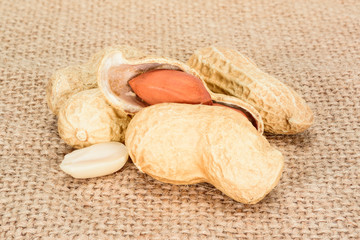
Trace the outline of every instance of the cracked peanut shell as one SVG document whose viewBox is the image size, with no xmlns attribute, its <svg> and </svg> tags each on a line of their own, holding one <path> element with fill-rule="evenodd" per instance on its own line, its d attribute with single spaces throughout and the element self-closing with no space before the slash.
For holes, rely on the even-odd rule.
<svg viewBox="0 0 360 240">
<path fill-rule="evenodd" d="M 93 55 L 87 63 L 78 65 L 69 66 L 62 69 L 57 70 L 51 77 L 48 83 L 46 91 L 46 96 L 48 105 L 52 112 L 57 116 L 60 108 L 66 101 L 70 96 L 78 92 L 88 89 L 97 88 L 97 83 L 96 74 L 100 63 L 103 57 L 108 53 L 115 50 L 121 51 L 123 55 L 130 59 L 142 58 L 145 54 L 137 48 L 125 45 L 119 45 L 105 48 Z"/>
<path fill-rule="evenodd" d="M 262 120 L 260 115 L 254 107 L 242 100 L 237 98 L 221 94 L 213 93 L 206 85 L 201 76 L 196 71 L 185 64 L 179 61 L 167 58 L 150 56 L 139 59 L 129 59 L 120 51 L 112 51 L 103 58 L 99 67 L 98 74 L 98 85 L 104 96 L 110 105 L 111 105 L 119 112 L 129 115 L 133 115 L 145 107 L 149 106 L 136 95 L 128 83 L 131 79 L 147 72 L 162 69 L 183 71 L 201 80 L 204 87 L 209 93 L 214 102 L 223 104 L 243 111 L 256 128 L 262 134 L 264 129 Z"/>
<path fill-rule="evenodd" d="M 254 107 L 261 115 L 264 122 L 265 131 L 277 134 L 295 134 L 304 131 L 312 125 L 313 121 L 313 113 L 301 96 L 297 94 L 294 90 L 278 80 L 259 69 L 251 60 L 234 50 L 217 47 L 207 47 L 197 51 L 192 55 L 188 61 L 188 65 L 198 71 L 211 90 L 221 93 L 234 96 L 241 99 Z"/>
<path fill-rule="evenodd" d="M 284 163 L 282 154 L 270 145 L 268 141 L 259 133 L 243 115 L 228 108 L 213 106 L 170 103 L 162 103 L 145 108 L 138 112 L 131 121 L 127 129 L 125 142 L 132 160 L 139 170 L 162 182 L 176 184 L 193 184 L 203 182 L 210 183 L 225 194 L 237 201 L 253 205 L 262 199 L 277 185 L 282 172 Z"/>
</svg>

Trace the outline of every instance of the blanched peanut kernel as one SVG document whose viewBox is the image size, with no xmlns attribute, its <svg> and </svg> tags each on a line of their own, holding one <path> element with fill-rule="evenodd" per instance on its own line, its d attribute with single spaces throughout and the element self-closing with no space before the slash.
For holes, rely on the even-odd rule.
<svg viewBox="0 0 360 240">
<path fill-rule="evenodd" d="M 102 176 L 110 174 L 115 172 L 121 169 L 125 164 L 128 158 L 128 154 L 127 149 L 125 145 L 119 142 L 109 142 L 105 143 L 101 143 L 77 150 L 65 155 L 64 159 L 59 167 L 65 172 L 75 178 L 89 178 Z"/>
</svg>

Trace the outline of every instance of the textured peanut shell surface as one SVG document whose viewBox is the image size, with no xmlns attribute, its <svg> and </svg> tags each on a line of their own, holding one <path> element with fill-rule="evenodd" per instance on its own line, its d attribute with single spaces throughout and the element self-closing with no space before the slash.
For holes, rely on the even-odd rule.
<svg viewBox="0 0 360 240">
<path fill-rule="evenodd" d="M 78 92 L 88 89 L 97 88 L 97 83 L 96 74 L 100 63 L 103 57 L 108 53 L 115 50 L 121 51 L 124 56 L 128 59 L 137 59 L 146 55 L 135 47 L 123 45 L 119 45 L 105 48 L 93 55 L 87 63 L 78 65 L 69 66 L 65 68 L 56 71 L 51 77 L 48 83 L 46 92 L 47 96 L 47 102 L 49 107 L 54 114 L 58 115 L 59 109 L 66 101 L 70 96 Z"/>
<path fill-rule="evenodd" d="M 106 102 L 101 92 L 98 88 L 85 90 L 71 96 L 60 109 L 58 117 L 58 131 L 61 138 L 69 145 L 75 148 L 82 148 L 97 143 L 116 141 L 124 142 L 126 127 L 130 121 L 129 117 L 123 115 L 121 116 L 117 115 L 115 110 Z"/>
<path fill-rule="evenodd" d="M 305 130 L 311 126 L 313 122 L 313 115 L 311 110 L 302 98 L 292 89 L 273 77 L 259 69 L 253 62 L 238 52 L 230 49 L 215 47 L 208 47 L 197 51 L 189 58 L 188 65 L 198 71 L 201 76 L 212 91 L 234 96 L 239 98 L 255 107 L 261 115 L 264 122 L 265 131 L 277 134 L 293 134 L 301 132 Z"/>
<path fill-rule="evenodd" d="M 279 151 L 270 146 L 268 142 L 251 124 L 242 114 L 228 108 L 214 106 L 164 103 L 145 108 L 134 116 L 127 129 L 125 142 L 132 160 L 138 169 L 163 182 L 177 184 L 189 184 L 207 182 L 213 185 L 227 195 L 239 202 L 251 204 L 258 202 L 277 185 L 282 172 L 283 166 L 283 156 Z"/>
</svg>

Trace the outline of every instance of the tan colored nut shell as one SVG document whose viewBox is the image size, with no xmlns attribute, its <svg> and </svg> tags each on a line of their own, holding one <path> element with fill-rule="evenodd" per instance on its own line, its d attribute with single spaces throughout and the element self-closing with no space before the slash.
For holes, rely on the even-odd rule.
<svg viewBox="0 0 360 240">
<path fill-rule="evenodd" d="M 283 168 L 283 157 L 281 153 L 272 147 L 267 141 L 251 124 L 242 114 L 234 114 L 232 109 L 216 106 L 163 103 L 144 108 L 133 117 L 126 132 L 126 144 L 131 158 L 138 169 L 163 182 L 175 184 L 191 184 L 203 182 L 207 182 L 213 185 L 227 195 L 239 202 L 251 204 L 258 202 L 278 184 Z"/>
<path fill-rule="evenodd" d="M 106 102 L 99 89 L 95 88 L 96 89 L 85 90 L 71 96 L 60 110 L 58 117 L 58 131 L 61 138 L 69 145 L 75 148 L 81 148 L 89 146 L 96 143 L 115 141 L 125 142 L 124 141 L 125 130 L 131 118 L 124 116 L 119 117 L 111 106 Z"/>
<path fill-rule="evenodd" d="M 112 51 L 103 58 L 98 71 L 98 85 L 109 104 L 113 106 L 119 113 L 132 115 L 141 110 L 143 108 L 130 105 L 125 101 L 114 93 L 111 89 L 108 81 L 109 77 L 108 73 L 110 68 L 125 65 L 134 65 L 157 64 L 152 67 L 151 70 L 158 69 L 169 69 L 180 70 L 190 74 L 200 79 L 211 96 L 212 100 L 219 101 L 236 105 L 244 109 L 250 113 L 257 122 L 258 131 L 262 134 L 264 130 L 263 122 L 260 115 L 254 107 L 242 100 L 237 98 L 221 94 L 213 93 L 207 86 L 203 80 L 203 77 L 196 71 L 185 64 L 179 61 L 167 58 L 159 57 L 147 57 L 140 59 L 131 60 L 126 58 L 121 51 Z M 130 79 L 135 75 L 130 73 L 127 77 Z"/>
<path fill-rule="evenodd" d="M 189 58 L 188 65 L 198 71 L 211 90 L 221 93 L 234 96 L 239 98 L 255 107 L 261 115 L 264 122 L 265 131 L 278 134 L 293 134 L 301 132 L 305 130 L 311 126 L 313 122 L 313 115 L 311 110 L 300 96 L 295 91 L 278 80 L 262 71 L 250 60 L 238 52 L 230 49 L 215 47 L 208 47 L 197 51 Z"/>
<path fill-rule="evenodd" d="M 84 64 L 71 66 L 58 70 L 53 74 L 48 83 L 47 88 L 47 102 L 49 107 L 53 113 L 57 115 L 61 106 L 63 105 L 70 96 L 78 92 L 88 89 L 96 88 L 97 86 L 96 74 L 100 63 L 102 58 L 108 53 L 112 51 L 117 50 L 121 51 L 128 59 L 136 59 L 145 56 L 141 51 L 133 47 L 124 45 L 114 46 L 105 48 L 92 56 L 88 62 Z"/>
</svg>

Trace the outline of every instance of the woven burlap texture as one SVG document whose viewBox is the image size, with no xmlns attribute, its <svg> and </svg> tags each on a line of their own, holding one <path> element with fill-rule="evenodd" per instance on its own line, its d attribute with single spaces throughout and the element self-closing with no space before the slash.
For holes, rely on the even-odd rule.
<svg viewBox="0 0 360 240">
<path fill-rule="evenodd" d="M 5 1 L 0 1 L 0 216 L 0 239 L 120 239 L 224 239 L 228 238 L 303 239 L 359 239 L 360 231 L 360 16 L 360 1 L 284 1 L 218 1 L 214 0 L 202 1 L 191 0 L 177 1 L 156 0 L 152 1 L 59 1 Z M 73 151 L 58 136 L 56 118 L 46 106 L 45 87 L 54 70 L 73 64 L 86 62 L 91 55 L 104 47 L 116 44 L 131 44 L 151 53 L 184 61 L 198 48 L 216 44 L 236 49 L 249 56 L 264 70 L 284 81 L 302 95 L 314 111 L 315 125 L 304 133 L 292 136 L 268 135 L 269 142 L 283 153 L 286 159 L 284 173 L 279 185 L 262 201 L 255 205 L 246 205 L 235 202 L 208 184 L 179 186 L 161 183 L 142 173 L 129 161 L 121 171 L 105 177 L 85 180 L 76 180 L 61 171 L 59 165 L 65 154 Z"/>
</svg>

